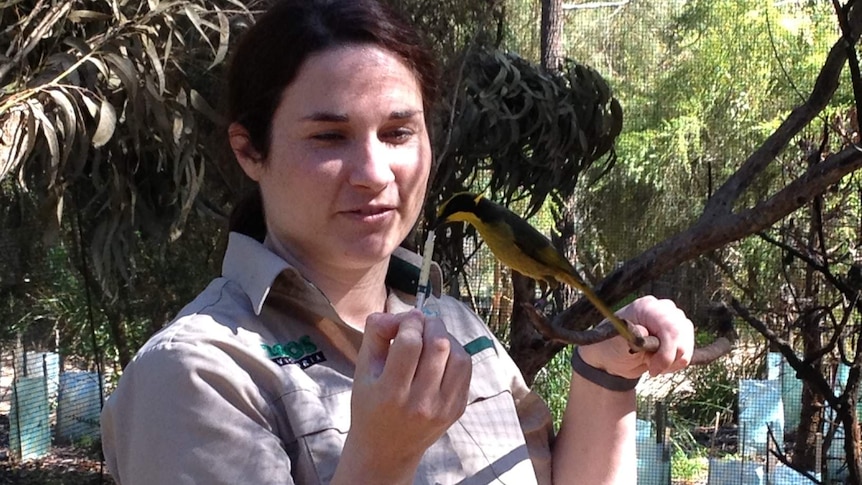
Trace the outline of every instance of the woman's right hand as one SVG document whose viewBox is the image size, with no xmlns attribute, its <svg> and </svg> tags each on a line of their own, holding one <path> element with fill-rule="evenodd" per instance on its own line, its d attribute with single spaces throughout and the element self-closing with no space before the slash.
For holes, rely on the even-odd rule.
<svg viewBox="0 0 862 485">
<path fill-rule="evenodd" d="M 401 314 L 373 314 L 368 317 L 357 363 L 351 405 L 351 426 L 333 483 L 370 483 L 383 484 L 412 483 L 416 469 L 423 454 L 463 413 L 466 407 L 472 368 L 470 356 L 448 333 L 440 318 L 426 316 L 415 310 Z"/>
</svg>

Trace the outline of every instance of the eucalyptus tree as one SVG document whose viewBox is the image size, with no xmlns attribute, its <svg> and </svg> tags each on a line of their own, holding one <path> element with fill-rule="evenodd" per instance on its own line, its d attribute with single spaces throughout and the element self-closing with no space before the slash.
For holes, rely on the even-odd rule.
<svg viewBox="0 0 862 485">
<path fill-rule="evenodd" d="M 80 279 L 90 275 L 98 313 L 105 313 L 123 365 L 141 339 L 158 327 L 183 297 L 189 286 L 205 284 L 200 278 L 218 245 L 220 227 L 235 195 L 245 190 L 247 181 L 225 153 L 219 79 L 232 42 L 267 4 L 265 0 L 194 0 L 189 2 L 120 0 L 14 0 L 0 3 L 0 43 L 6 50 L 0 54 L 0 194 L 6 202 L 4 225 L 18 223 L 40 227 L 39 233 L 22 235 L 14 247 L 20 248 L 35 240 L 44 241 L 45 247 L 30 244 L 31 260 L 55 244 L 69 244 L 69 257 Z M 443 59 L 474 41 L 494 42 L 503 11 L 495 3 L 412 0 L 392 3 L 405 11 L 423 29 Z M 25 287 L 22 267 L 16 267 L 8 285 L 0 284 L 12 293 Z M 165 270 L 161 265 L 175 269 L 185 261 L 181 274 Z M 76 254 L 78 247 L 87 253 L 83 264 Z M 184 236 L 190 223 L 197 224 L 193 233 Z"/>
<path fill-rule="evenodd" d="M 48 245 L 62 237 L 74 240 L 86 251 L 86 261 L 78 270 L 91 272 L 103 309 L 110 312 L 127 299 L 141 241 L 164 243 L 179 239 L 194 209 L 201 206 L 203 188 L 214 188 L 209 196 L 229 190 L 232 177 L 223 177 L 205 161 L 214 158 L 213 127 L 220 121 L 211 103 L 217 88 L 213 76 L 228 55 L 231 37 L 251 20 L 254 5 L 232 0 L 199 0 L 186 2 L 74 0 L 70 1 L 20 1 L 2 2 L 0 44 L 6 47 L 0 67 L 0 134 L 0 191 L 29 195 L 41 207 L 34 213 L 43 229 L 42 237 Z M 120 311 L 109 317 L 122 364 L 129 359 L 132 351 Z M 65 224 L 74 217 L 80 227 Z"/>
</svg>

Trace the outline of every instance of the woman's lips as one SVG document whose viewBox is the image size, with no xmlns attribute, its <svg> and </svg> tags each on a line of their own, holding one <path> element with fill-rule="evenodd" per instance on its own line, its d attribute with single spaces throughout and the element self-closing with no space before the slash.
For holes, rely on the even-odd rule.
<svg viewBox="0 0 862 485">
<path fill-rule="evenodd" d="M 395 213 L 395 206 L 365 206 L 342 212 L 347 216 L 353 219 L 361 220 L 371 222 L 388 220 L 387 219 Z"/>
</svg>

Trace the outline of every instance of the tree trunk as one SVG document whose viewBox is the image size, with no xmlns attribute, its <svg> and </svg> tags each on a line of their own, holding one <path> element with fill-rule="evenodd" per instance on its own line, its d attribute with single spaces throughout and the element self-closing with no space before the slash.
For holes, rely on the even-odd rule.
<svg viewBox="0 0 862 485">
<path fill-rule="evenodd" d="M 842 423 L 845 431 L 844 448 L 849 476 L 848 483 L 857 484 L 862 484 L 862 467 L 860 451 L 860 441 L 862 441 L 862 435 L 860 431 L 856 409 L 857 398 L 855 394 L 858 390 L 858 372 L 856 376 L 857 382 L 855 385 L 848 385 L 846 399 L 842 400 L 847 404 L 847 408 L 840 411 L 843 416 Z"/>
<path fill-rule="evenodd" d="M 563 57 L 562 41 L 563 21 L 563 15 L 562 0 L 542 0 L 541 33 L 541 63 L 544 68 L 549 71 L 556 71 L 560 70 L 560 64 Z"/>
<path fill-rule="evenodd" d="M 817 448 L 817 433 L 821 432 L 823 424 L 823 410 L 825 403 L 825 397 L 805 380 L 803 386 L 803 400 L 800 415 L 800 422 L 793 461 L 806 469 L 813 470 L 817 461 L 816 454 L 826 452 Z M 807 313 L 800 318 L 802 330 L 803 350 L 806 355 L 810 355 L 822 349 L 822 321 L 821 314 L 813 310 L 814 303 L 809 303 L 801 310 Z M 807 237 L 808 241 L 808 251 L 812 254 L 818 254 L 822 248 L 821 241 L 818 236 L 822 230 L 822 222 L 820 210 L 822 200 L 819 196 L 814 198 L 809 208 L 810 220 Z M 817 302 L 818 293 L 814 276 L 814 271 L 809 264 L 805 271 L 804 290 L 802 301 L 807 302 Z M 822 359 L 817 359 L 811 365 L 822 372 Z M 809 157 L 810 166 L 814 157 Z"/>
<path fill-rule="evenodd" d="M 106 316 L 112 340 L 117 351 L 117 353 L 120 369 L 124 369 L 133 357 L 133 353 L 127 329 L 124 323 L 125 319 L 122 312 L 113 310 L 108 308 L 102 308 Z M 94 349 L 100 353 L 102 351 Z"/>
<path fill-rule="evenodd" d="M 826 404 L 824 398 L 809 381 L 803 379 L 802 400 L 800 414 L 800 421 L 792 459 L 793 465 L 801 469 L 810 470 L 815 470 L 818 460 L 818 455 L 823 450 L 819 450 L 820 441 L 818 437 L 823 427 L 823 419 L 822 410 Z M 801 333 L 804 348 L 809 350 L 813 349 L 819 349 L 821 344 L 819 324 L 821 320 L 813 314 L 806 318 Z M 815 368 L 822 369 L 821 361 L 819 359 L 811 364 Z"/>
<path fill-rule="evenodd" d="M 548 360 L 536 360 L 543 359 L 542 355 L 534 350 L 545 347 L 546 343 L 538 333 L 523 309 L 523 305 L 534 305 L 535 281 L 512 270 L 512 294 L 513 302 L 511 322 L 509 351 L 510 355 L 521 371 L 527 384 L 531 386 L 539 369 L 546 364 Z"/>
</svg>

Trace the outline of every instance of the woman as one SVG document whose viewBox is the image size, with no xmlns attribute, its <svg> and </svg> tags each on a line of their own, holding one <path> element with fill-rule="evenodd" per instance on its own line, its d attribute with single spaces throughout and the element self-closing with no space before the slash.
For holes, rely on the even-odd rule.
<svg viewBox="0 0 862 485">
<path fill-rule="evenodd" d="M 643 297 L 622 310 L 621 315 L 662 340 L 662 348 L 653 355 L 631 354 L 620 338 L 579 349 L 565 420 L 555 439 L 547 406 L 526 387 L 515 365 L 477 316 L 455 300 L 436 294 L 425 303 L 432 317 L 412 310 L 412 294 L 391 268 L 395 261 L 418 265 L 418 256 L 398 248 L 418 219 L 433 159 L 425 119 L 436 93 L 434 64 L 412 30 L 374 0 L 283 0 L 267 12 L 244 37 L 234 55 L 229 82 L 230 145 L 244 172 L 258 183 L 264 224 L 245 213 L 236 218 L 237 226 L 266 228 L 263 241 L 232 231 L 220 276 L 138 352 L 107 403 L 102 418 L 103 444 L 109 469 L 119 484 L 262 484 L 635 483 L 633 381 L 648 369 L 653 375 L 685 367 L 694 345 L 691 324 L 672 303 Z"/>
</svg>

